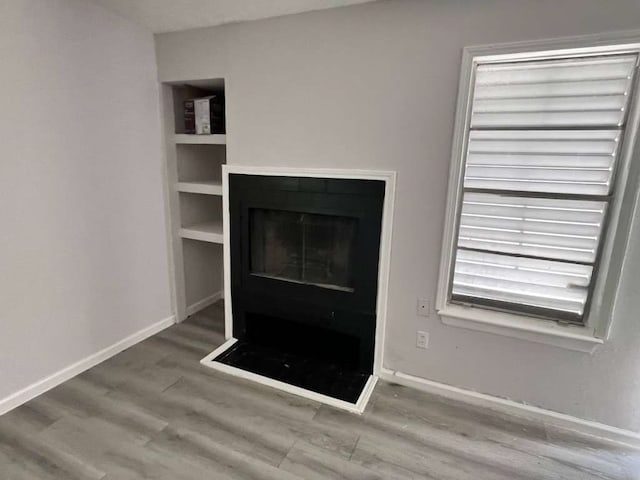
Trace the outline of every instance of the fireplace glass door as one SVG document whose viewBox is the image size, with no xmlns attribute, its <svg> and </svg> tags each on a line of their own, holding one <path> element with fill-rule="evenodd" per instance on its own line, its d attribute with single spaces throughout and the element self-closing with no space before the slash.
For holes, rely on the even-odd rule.
<svg viewBox="0 0 640 480">
<path fill-rule="evenodd" d="M 316 286 L 348 292 L 354 292 L 353 258 L 358 219 L 350 217 L 267 209 L 249 209 L 250 231 L 250 273 L 255 276 Z"/>
</svg>

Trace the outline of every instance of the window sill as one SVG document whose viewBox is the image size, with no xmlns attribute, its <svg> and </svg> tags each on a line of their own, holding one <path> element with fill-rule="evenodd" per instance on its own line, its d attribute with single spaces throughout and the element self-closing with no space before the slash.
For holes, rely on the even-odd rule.
<svg viewBox="0 0 640 480">
<path fill-rule="evenodd" d="M 501 335 L 586 353 L 592 353 L 596 346 L 605 343 L 602 339 L 595 337 L 592 329 L 573 325 L 562 325 L 552 321 L 500 312 L 486 310 L 475 307 L 469 307 L 458 305 L 447 305 L 442 309 L 437 310 L 444 324 L 457 327 Z"/>
</svg>

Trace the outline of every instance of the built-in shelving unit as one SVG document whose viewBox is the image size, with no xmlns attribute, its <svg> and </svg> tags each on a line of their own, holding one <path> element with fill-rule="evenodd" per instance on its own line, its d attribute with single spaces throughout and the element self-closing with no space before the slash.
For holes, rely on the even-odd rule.
<svg viewBox="0 0 640 480">
<path fill-rule="evenodd" d="M 170 254 L 173 266 L 175 311 L 179 321 L 222 298 L 223 280 L 222 174 L 221 167 L 226 161 L 226 134 L 197 135 L 185 133 L 183 103 L 186 99 L 202 97 L 213 94 L 224 94 L 224 78 L 201 80 L 188 80 L 163 84 L 166 151 L 166 189 L 169 223 L 168 227 L 172 245 Z"/>
</svg>

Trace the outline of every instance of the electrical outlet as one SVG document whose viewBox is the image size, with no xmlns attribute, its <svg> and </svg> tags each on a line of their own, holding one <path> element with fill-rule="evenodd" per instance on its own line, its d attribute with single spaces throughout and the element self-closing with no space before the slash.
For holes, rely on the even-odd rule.
<svg viewBox="0 0 640 480">
<path fill-rule="evenodd" d="M 424 331 L 418 331 L 417 333 L 416 346 L 418 348 L 426 349 L 428 348 L 429 338 L 429 333 Z"/>
<path fill-rule="evenodd" d="M 419 298 L 417 302 L 417 315 L 422 316 L 428 317 L 430 313 L 430 308 L 429 299 Z"/>
</svg>

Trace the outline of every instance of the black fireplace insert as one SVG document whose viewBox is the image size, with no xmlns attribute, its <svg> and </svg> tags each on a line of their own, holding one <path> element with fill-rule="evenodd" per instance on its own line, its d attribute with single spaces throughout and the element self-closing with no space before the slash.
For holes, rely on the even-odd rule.
<svg viewBox="0 0 640 480">
<path fill-rule="evenodd" d="M 229 189 L 232 311 L 233 315 L 233 335 L 239 342 L 214 360 L 349 402 L 355 403 L 373 369 L 376 326 L 376 304 L 381 227 L 385 185 L 384 181 L 368 180 L 229 174 Z"/>
</svg>

